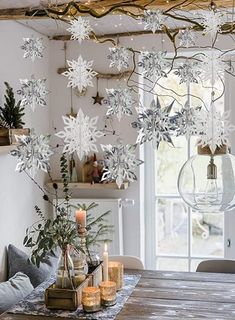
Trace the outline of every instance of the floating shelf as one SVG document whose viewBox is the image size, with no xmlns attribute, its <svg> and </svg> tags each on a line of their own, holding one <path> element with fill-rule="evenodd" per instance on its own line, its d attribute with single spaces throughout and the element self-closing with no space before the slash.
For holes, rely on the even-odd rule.
<svg viewBox="0 0 235 320">
<path fill-rule="evenodd" d="M 70 182 L 68 186 L 70 190 L 86 189 L 93 190 L 104 190 L 111 189 L 116 190 L 124 190 L 128 188 L 129 187 L 129 183 L 128 182 L 124 182 L 121 187 L 120 189 L 118 187 L 116 183 L 115 182 L 99 184 L 100 183 L 93 184 L 89 183 L 75 182 Z M 50 182 L 46 183 L 46 186 L 50 188 L 53 188 L 53 183 L 57 183 L 59 191 L 63 189 L 63 183 L 60 181 L 52 181 L 54 182 Z"/>
<path fill-rule="evenodd" d="M 16 147 L 16 145 L 8 145 L 6 146 L 0 146 L 0 154 L 6 154 L 15 149 Z"/>
</svg>

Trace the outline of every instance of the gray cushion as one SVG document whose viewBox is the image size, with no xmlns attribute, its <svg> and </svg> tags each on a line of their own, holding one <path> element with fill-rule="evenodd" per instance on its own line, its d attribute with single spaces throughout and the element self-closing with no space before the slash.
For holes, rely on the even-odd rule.
<svg viewBox="0 0 235 320">
<path fill-rule="evenodd" d="M 25 253 L 13 245 L 8 245 L 8 259 L 9 277 L 11 277 L 18 272 L 22 272 L 28 276 L 34 288 L 47 279 L 50 275 L 55 274 L 58 262 L 58 257 L 52 254 L 48 254 L 47 256 L 41 264 L 39 268 L 31 263 L 29 260 L 29 256 Z"/>
<path fill-rule="evenodd" d="M 4 312 L 19 301 L 24 298 L 34 289 L 32 285 L 28 276 L 20 272 L 18 272 L 11 278 L 8 281 L 0 283 L 0 314 Z"/>
</svg>

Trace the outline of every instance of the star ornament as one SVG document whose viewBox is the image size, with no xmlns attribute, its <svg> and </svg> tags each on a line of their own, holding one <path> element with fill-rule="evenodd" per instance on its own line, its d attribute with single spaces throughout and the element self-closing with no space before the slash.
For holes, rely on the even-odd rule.
<svg viewBox="0 0 235 320">
<path fill-rule="evenodd" d="M 89 35 L 92 31 L 92 29 L 88 20 L 87 19 L 80 17 L 70 21 L 70 27 L 66 30 L 68 31 L 72 34 L 71 36 L 71 40 L 78 40 L 79 44 L 80 43 L 84 40 L 89 39 Z"/>
<path fill-rule="evenodd" d="M 50 157 L 53 153 L 49 145 L 49 136 L 40 135 L 36 135 L 32 129 L 30 136 L 20 135 L 22 136 L 16 136 L 16 140 L 18 144 L 15 150 L 11 150 L 11 155 L 18 158 L 18 163 L 15 170 L 19 172 L 25 171 L 29 173 L 31 177 L 35 177 L 36 173 L 40 170 L 48 172 L 50 168 L 49 160 L 50 162 Z"/>
<path fill-rule="evenodd" d="M 82 56 L 80 55 L 77 61 L 76 60 L 68 61 L 67 62 L 69 67 L 68 70 L 63 73 L 64 76 L 68 77 L 69 81 L 67 87 L 77 88 L 81 94 L 83 90 L 84 90 L 89 86 L 93 87 L 92 79 L 98 74 L 93 70 L 92 69 L 93 61 L 88 61 L 83 60 Z"/>
<path fill-rule="evenodd" d="M 132 182 L 137 180 L 136 170 L 139 165 L 144 162 L 136 158 L 136 145 L 126 144 L 128 145 L 123 145 L 119 143 L 119 144 L 115 146 L 111 145 L 101 145 L 103 152 L 104 150 L 104 155 L 105 163 L 104 172 L 102 177 L 102 181 L 108 181 L 106 182 L 116 181 L 118 188 L 122 188 L 121 187 L 124 181 L 128 181 Z"/>
<path fill-rule="evenodd" d="M 98 90 L 95 97 L 94 95 L 92 98 L 94 100 L 93 105 L 97 104 L 102 105 L 102 100 L 103 102 L 104 97 L 100 96 Z"/>
<path fill-rule="evenodd" d="M 57 133 L 55 135 L 60 138 L 64 140 L 65 145 L 63 149 L 63 153 L 67 153 L 71 154 L 75 152 L 77 153 L 79 159 L 82 160 L 84 156 L 89 154 L 89 152 L 98 152 L 96 144 L 97 139 L 104 135 L 102 132 L 97 130 L 96 126 L 98 119 L 98 117 L 89 118 L 88 116 L 83 113 L 82 109 L 79 109 L 78 113 L 76 118 L 72 117 L 62 117 L 65 125 L 64 130 Z"/>
</svg>

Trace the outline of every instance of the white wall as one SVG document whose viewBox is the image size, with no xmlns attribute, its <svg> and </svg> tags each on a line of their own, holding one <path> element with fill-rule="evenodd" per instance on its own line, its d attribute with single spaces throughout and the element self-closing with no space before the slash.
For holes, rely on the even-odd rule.
<svg viewBox="0 0 235 320">
<path fill-rule="evenodd" d="M 26 228 L 30 226 L 37 218 L 34 209 L 35 204 L 39 205 L 43 210 L 45 204 L 42 199 L 41 194 L 35 186 L 24 173 L 15 172 L 16 159 L 9 155 L 0 153 L 0 281 L 4 279 L 6 275 L 6 246 L 11 243 L 23 249 L 23 240 Z M 0 21 L 0 40 L 1 44 L 0 61 L 0 105 L 2 106 L 4 102 L 5 84 L 2 82 L 7 81 L 13 87 L 15 92 L 20 88 L 19 78 L 29 78 L 32 74 L 39 78 L 45 78 L 49 79 L 48 68 L 49 61 L 48 54 L 48 49 L 45 49 L 43 58 L 32 63 L 31 60 L 23 59 L 23 52 L 20 48 L 23 37 L 29 37 L 34 34 L 36 36 L 42 36 L 35 32 L 13 21 Z M 29 109 L 25 110 L 25 115 L 24 119 L 27 127 L 35 129 L 37 133 L 49 133 L 49 106 L 45 107 L 39 107 L 34 113 Z M 44 175 L 40 174 L 36 179 L 43 184 Z M 48 48 L 48 39 L 44 37 L 43 42 Z"/>
</svg>

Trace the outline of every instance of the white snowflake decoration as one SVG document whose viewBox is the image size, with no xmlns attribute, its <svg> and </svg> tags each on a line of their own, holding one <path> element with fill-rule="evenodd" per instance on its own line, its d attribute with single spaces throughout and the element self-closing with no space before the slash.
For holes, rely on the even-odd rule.
<svg viewBox="0 0 235 320">
<path fill-rule="evenodd" d="M 121 120 L 123 114 L 124 115 L 132 115 L 132 109 L 135 102 L 132 97 L 131 89 L 127 88 L 119 88 L 117 89 L 106 89 L 107 96 L 107 100 L 105 102 L 108 106 L 108 110 L 106 114 L 107 115 L 116 115 L 119 121 Z"/>
<path fill-rule="evenodd" d="M 34 63 L 35 59 L 36 58 L 42 58 L 43 56 L 43 51 L 45 48 L 43 45 L 42 38 L 37 38 L 31 37 L 33 38 L 23 38 L 24 43 L 21 47 L 21 49 L 23 49 L 25 51 L 23 57 L 26 58 L 31 58 L 31 59 Z"/>
<path fill-rule="evenodd" d="M 172 126 L 172 128 L 176 136 L 185 135 L 185 136 L 187 140 L 192 136 L 201 134 L 201 132 L 206 114 L 202 108 L 200 107 L 190 107 L 187 101 L 185 105 L 180 111 L 176 112 L 175 116 L 171 118 Z"/>
<path fill-rule="evenodd" d="M 128 49 L 123 47 L 115 47 L 113 48 L 109 48 L 110 52 L 109 56 L 108 54 L 108 58 L 110 61 L 110 67 L 116 67 L 119 71 L 123 68 L 128 68 L 129 66 L 129 59 L 130 57 Z"/>
<path fill-rule="evenodd" d="M 183 30 L 180 30 L 178 37 L 180 41 L 179 44 L 181 47 L 185 47 L 188 48 L 195 45 L 195 33 L 194 33 L 189 29 L 187 28 Z"/>
<path fill-rule="evenodd" d="M 230 123 L 230 111 L 224 112 L 222 116 L 220 112 L 216 111 L 214 104 L 212 103 L 210 110 L 206 116 L 202 116 L 199 120 L 198 126 L 198 130 L 201 131 L 198 142 L 198 145 L 204 147 L 208 145 L 212 153 L 214 153 L 217 147 L 221 147 L 223 145 L 230 146 L 229 137 L 231 132 L 235 130 L 235 126 Z"/>
<path fill-rule="evenodd" d="M 80 44 L 83 41 L 81 40 L 89 39 L 89 35 L 92 30 L 91 26 L 90 25 L 89 20 L 85 19 L 81 17 L 79 17 L 75 19 L 70 21 L 70 25 L 72 25 L 66 30 L 68 31 L 72 34 L 71 37 L 72 40 L 78 40 Z"/>
<path fill-rule="evenodd" d="M 15 170 L 19 172 L 23 172 L 24 171 L 29 172 L 30 176 L 34 178 L 38 170 L 41 170 L 45 172 L 49 171 L 50 167 L 49 160 L 50 162 L 50 157 L 54 152 L 50 149 L 49 142 L 49 136 L 40 135 L 36 135 L 32 130 L 30 136 L 20 135 L 22 136 L 15 136 L 18 144 L 15 150 L 11 150 L 11 155 L 17 157 L 19 162 L 18 163 Z"/>
<path fill-rule="evenodd" d="M 22 88 L 16 92 L 21 96 L 21 106 L 26 107 L 30 106 L 31 107 L 34 112 L 36 107 L 37 106 L 45 106 L 46 104 L 45 98 L 46 96 L 49 92 L 46 88 L 45 81 L 46 83 L 46 79 L 36 79 L 32 76 L 30 80 L 28 79 L 20 79 L 21 87 Z"/>
<path fill-rule="evenodd" d="M 131 182 L 138 179 L 135 172 L 137 167 L 144 162 L 136 158 L 136 145 L 131 145 L 129 144 L 125 145 L 119 144 L 115 146 L 109 145 L 101 145 L 102 149 L 105 153 L 104 154 L 105 163 L 104 172 L 102 177 L 102 181 L 116 181 L 119 189 L 125 180 Z"/>
<path fill-rule="evenodd" d="M 77 87 L 80 93 L 84 90 L 89 86 L 93 87 L 92 79 L 97 75 L 97 74 L 98 73 L 91 69 L 93 62 L 94 61 L 88 61 L 83 60 L 82 56 L 80 55 L 77 61 L 76 60 L 68 61 L 69 69 L 62 74 L 67 77 L 68 77 L 69 81 L 67 87 L 71 87 L 73 88 Z"/>
<path fill-rule="evenodd" d="M 63 139 L 65 144 L 63 151 L 63 153 L 67 153 L 71 154 L 76 151 L 79 159 L 82 160 L 85 155 L 88 155 L 89 152 L 98 152 L 96 144 L 97 138 L 103 137 L 103 133 L 97 130 L 96 126 L 98 119 L 98 117 L 89 118 L 88 116 L 83 113 L 82 109 L 80 108 L 76 118 L 74 117 L 68 117 L 63 116 L 63 120 L 65 125 L 64 130 L 57 133 L 56 136 Z"/>
<path fill-rule="evenodd" d="M 153 33 L 155 33 L 158 29 L 159 31 L 163 29 L 163 25 L 166 19 L 164 15 L 162 10 L 156 9 L 157 10 L 148 9 L 150 10 L 145 10 L 144 13 L 143 21 L 145 24 L 145 30 L 152 30 Z"/>
<path fill-rule="evenodd" d="M 210 34 L 213 38 L 215 37 L 217 33 L 221 32 L 221 27 L 224 23 L 225 22 L 223 13 L 219 11 L 211 10 L 206 12 L 205 12 L 202 14 L 202 18 L 201 23 L 204 28 L 204 33 L 206 34 Z"/>
<path fill-rule="evenodd" d="M 205 53 L 203 57 L 202 55 L 200 66 L 201 70 L 202 79 L 206 81 L 209 80 L 211 81 L 212 85 L 215 83 L 218 78 L 223 78 L 224 74 L 225 71 L 229 69 L 229 63 L 223 60 L 224 58 L 219 51 L 212 50 L 211 52 L 207 53 Z"/>
<path fill-rule="evenodd" d="M 152 141 L 153 148 L 156 149 L 158 148 L 161 141 L 165 141 L 173 145 L 171 138 L 170 133 L 172 126 L 171 120 L 169 114 L 172 108 L 174 101 L 169 107 L 161 108 L 160 102 L 158 98 L 157 101 L 153 100 L 148 108 L 141 107 L 137 108 L 138 116 L 137 121 L 133 122 L 132 125 L 133 128 L 138 129 L 138 135 L 136 143 L 142 144 L 148 141 Z"/>
<path fill-rule="evenodd" d="M 198 62 L 190 61 L 191 60 L 187 60 L 183 63 L 179 64 L 178 68 L 177 69 L 174 73 L 175 74 L 180 78 L 180 84 L 183 83 L 198 83 L 198 79 L 201 73 L 200 69 L 199 71 L 199 66 Z"/>
<path fill-rule="evenodd" d="M 149 78 L 153 77 L 155 81 L 158 77 L 167 77 L 167 73 L 166 70 L 170 65 L 170 64 L 165 57 L 166 57 L 166 52 L 162 52 L 160 51 L 158 52 L 141 52 L 140 61 L 138 65 L 142 68 L 143 72 L 143 76 Z"/>
</svg>

